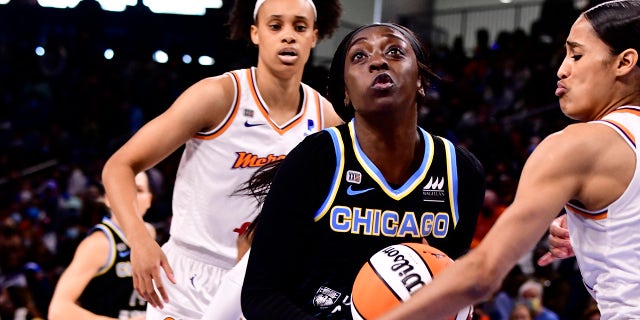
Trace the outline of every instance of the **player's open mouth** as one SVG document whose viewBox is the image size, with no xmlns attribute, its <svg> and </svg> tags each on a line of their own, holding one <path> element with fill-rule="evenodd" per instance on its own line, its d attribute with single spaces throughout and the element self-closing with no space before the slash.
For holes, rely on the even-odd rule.
<svg viewBox="0 0 640 320">
<path fill-rule="evenodd" d="M 393 79 L 388 74 L 384 73 L 382 73 L 375 77 L 371 86 L 373 88 L 378 90 L 382 90 L 387 89 L 393 86 L 394 84 Z"/>
<path fill-rule="evenodd" d="M 288 49 L 284 49 L 278 53 L 278 55 L 282 62 L 286 64 L 293 64 L 296 60 L 298 57 L 297 52 L 294 50 Z"/>
</svg>

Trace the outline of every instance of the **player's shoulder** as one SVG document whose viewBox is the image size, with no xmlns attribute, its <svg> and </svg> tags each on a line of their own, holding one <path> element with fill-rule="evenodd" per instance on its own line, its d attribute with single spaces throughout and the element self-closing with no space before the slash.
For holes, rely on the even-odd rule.
<svg viewBox="0 0 640 320">
<path fill-rule="evenodd" d="M 345 123 L 336 112 L 334 107 L 331 102 L 324 97 L 320 96 L 322 110 L 325 118 L 325 127 L 331 127 L 340 125 Z"/>
<path fill-rule="evenodd" d="M 228 92 L 232 92 L 235 86 L 234 80 L 230 75 L 230 73 L 225 73 L 219 75 L 203 78 L 198 81 L 190 87 L 190 90 L 202 91 L 202 94 L 210 94 L 214 95 Z"/>
<path fill-rule="evenodd" d="M 204 78 L 191 85 L 188 89 L 184 91 L 178 99 L 174 103 L 173 108 L 179 112 L 185 117 L 194 120 L 199 128 L 215 127 L 221 121 L 231 108 L 238 92 L 232 79 L 227 75 L 221 75 Z"/>
<path fill-rule="evenodd" d="M 76 250 L 76 258 L 73 259 L 78 259 L 78 257 L 82 257 L 86 258 L 91 257 L 91 260 L 99 261 L 100 266 L 104 260 L 108 257 L 111 244 L 111 239 L 108 234 L 109 231 L 105 228 L 105 229 L 100 228 L 96 228 L 85 237 L 79 244 Z"/>
<path fill-rule="evenodd" d="M 544 138 L 536 149 L 545 150 L 554 149 L 556 154 L 560 152 L 568 155 L 573 154 L 580 154 L 584 156 L 588 153 L 593 152 L 598 153 L 604 147 L 610 144 L 611 139 L 618 139 L 618 136 L 612 128 L 597 122 L 582 122 L 568 125 L 563 129 L 553 133 Z"/>
<path fill-rule="evenodd" d="M 311 134 L 305 137 L 295 148 L 302 149 L 315 149 L 321 147 L 326 147 L 332 145 L 332 135 L 330 131 L 336 129 L 330 128 L 327 128 Z"/>
<path fill-rule="evenodd" d="M 482 165 L 478 158 L 467 148 L 465 146 L 455 143 L 444 137 L 432 135 L 428 133 L 427 134 L 431 135 L 435 139 L 440 141 L 447 147 L 451 147 L 455 151 L 455 155 L 458 162 L 462 161 L 467 163 L 473 167 L 479 169 L 477 170 L 482 171 Z"/>
<path fill-rule="evenodd" d="M 453 142 L 444 137 L 433 135 L 427 132 L 426 134 L 431 136 L 434 140 L 444 144 L 445 148 L 452 148 L 454 153 L 455 153 L 454 164 L 458 170 L 458 174 L 462 179 L 471 180 L 484 181 L 484 168 L 480 160 L 467 148 L 459 144 Z"/>
</svg>

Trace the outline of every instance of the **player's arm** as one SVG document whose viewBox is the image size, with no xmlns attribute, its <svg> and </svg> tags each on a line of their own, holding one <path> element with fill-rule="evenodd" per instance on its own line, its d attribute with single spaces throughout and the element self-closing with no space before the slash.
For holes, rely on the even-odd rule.
<svg viewBox="0 0 640 320">
<path fill-rule="evenodd" d="M 147 222 L 145 222 L 145 227 L 151 238 L 155 239 L 157 234 L 157 232 L 154 226 L 151 224 Z"/>
<path fill-rule="evenodd" d="M 196 133 L 213 129 L 222 121 L 229 111 L 235 94 L 235 88 L 229 76 L 221 76 L 202 80 L 189 88 L 163 113 L 143 126 L 136 134 L 109 158 L 104 167 L 102 177 L 111 206 L 112 211 L 117 218 L 131 246 L 131 257 L 134 287 L 142 297 L 155 307 L 162 307 L 164 301 L 169 300 L 160 277 L 160 269 L 164 270 L 170 280 L 173 281 L 173 272 L 155 239 L 147 232 L 137 205 L 134 177 L 138 172 L 151 168 L 174 152 Z M 161 298 L 155 292 L 152 279 L 158 288 Z"/>
<path fill-rule="evenodd" d="M 335 111 L 331 103 L 325 97 L 320 97 L 321 100 L 322 110 L 324 118 L 324 128 L 336 126 L 344 123 L 344 122 Z"/>
<path fill-rule="evenodd" d="M 93 232 L 79 244 L 75 253 L 72 261 L 62 274 L 56 285 L 52 299 L 50 303 L 48 315 L 50 320 L 67 319 L 115 319 L 105 316 L 97 315 L 83 308 L 78 304 L 78 300 L 84 290 L 90 281 L 107 262 L 109 254 L 109 241 L 103 232 Z"/>
<path fill-rule="evenodd" d="M 500 217 L 479 246 L 453 264 L 406 302 L 380 319 L 444 319 L 456 312 L 460 305 L 471 305 L 489 297 L 491 293 L 498 289 L 503 278 L 522 255 L 531 250 L 544 234 L 549 225 L 567 201 L 575 196 L 581 186 L 581 175 L 588 170 L 589 162 L 595 155 L 573 143 L 574 136 L 563 133 L 550 136 L 541 143 L 530 157 L 523 170 L 514 202 Z"/>
</svg>

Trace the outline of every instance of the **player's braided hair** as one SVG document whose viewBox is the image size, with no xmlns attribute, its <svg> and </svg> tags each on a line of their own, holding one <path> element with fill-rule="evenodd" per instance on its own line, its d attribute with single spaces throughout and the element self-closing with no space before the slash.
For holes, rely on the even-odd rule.
<svg viewBox="0 0 640 320">
<path fill-rule="evenodd" d="M 276 160 L 267 164 L 266 164 L 255 171 L 248 180 L 244 182 L 235 190 L 233 194 L 239 196 L 251 196 L 256 199 L 258 207 L 262 205 L 270 188 L 274 176 L 282 161 L 283 160 Z"/>
<path fill-rule="evenodd" d="M 248 180 L 241 184 L 233 193 L 234 196 L 251 196 L 256 199 L 257 203 L 256 207 L 260 208 L 264 202 L 269 191 L 274 177 L 284 159 L 280 159 L 266 164 L 255 171 Z M 252 239 L 254 232 L 259 220 L 260 215 L 259 213 L 244 232 Z"/>
<path fill-rule="evenodd" d="M 257 0 L 236 0 L 231 10 L 227 24 L 230 32 L 229 37 L 233 40 L 246 40 L 251 42 L 250 35 L 250 29 L 252 24 L 254 24 L 253 15 L 253 11 Z M 342 6 L 340 0 L 316 0 L 314 3 L 317 13 L 317 18 L 315 27 L 318 29 L 318 39 L 330 38 L 339 25 L 339 20 L 342 13 Z"/>
</svg>

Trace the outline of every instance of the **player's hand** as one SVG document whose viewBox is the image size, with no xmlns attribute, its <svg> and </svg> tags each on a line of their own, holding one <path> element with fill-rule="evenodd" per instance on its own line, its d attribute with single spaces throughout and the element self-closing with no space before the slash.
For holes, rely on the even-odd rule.
<svg viewBox="0 0 640 320">
<path fill-rule="evenodd" d="M 164 272 L 172 283 L 176 283 L 172 269 L 169 264 L 166 256 L 158 244 L 150 237 L 132 246 L 131 259 L 134 287 L 139 294 L 144 299 L 154 307 L 158 308 L 162 308 L 164 303 L 170 302 L 162 279 L 160 272 Z M 157 289 L 158 293 L 154 288 L 154 283 Z"/>
<path fill-rule="evenodd" d="M 569 237 L 569 231 L 567 225 L 566 214 L 556 218 L 551 224 L 549 229 L 550 233 L 548 237 L 549 248 L 549 252 L 548 252 L 538 259 L 537 264 L 540 266 L 547 266 L 555 260 L 569 258 L 575 256 Z"/>
</svg>

